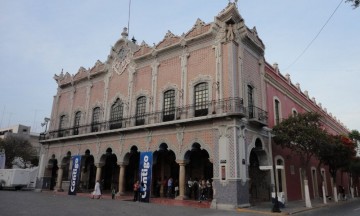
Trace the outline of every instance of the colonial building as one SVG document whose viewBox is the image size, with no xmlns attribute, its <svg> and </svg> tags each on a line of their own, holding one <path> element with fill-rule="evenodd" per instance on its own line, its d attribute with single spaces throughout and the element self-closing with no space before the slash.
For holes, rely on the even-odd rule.
<svg viewBox="0 0 360 216">
<path fill-rule="evenodd" d="M 193 27 L 181 36 L 174 35 L 169 31 L 157 45 L 150 46 L 143 42 L 139 45 L 134 41 L 129 40 L 126 27 L 121 37 L 113 46 L 105 62 L 98 61 L 91 69 L 80 68 L 76 74 L 62 73 L 54 77 L 58 85 L 58 91 L 54 98 L 49 132 L 41 140 L 42 145 L 40 173 L 42 188 L 54 190 L 68 190 L 71 156 L 82 155 L 82 164 L 80 182 L 80 190 L 92 190 L 96 180 L 104 180 L 104 189 L 107 190 L 116 185 L 121 195 L 132 191 L 132 185 L 138 177 L 139 158 L 140 152 L 153 152 L 153 183 L 171 177 L 179 181 L 179 199 L 187 199 L 186 183 L 188 179 L 210 179 L 214 189 L 212 205 L 215 208 L 232 208 L 249 205 L 256 200 L 270 200 L 271 184 L 271 172 L 259 170 L 259 165 L 272 165 L 271 128 L 274 123 L 274 98 L 278 97 L 282 105 L 282 118 L 293 109 L 298 112 L 321 109 L 288 80 L 278 74 L 276 69 L 266 63 L 264 57 L 264 45 L 258 36 L 255 28 L 251 29 L 246 26 L 234 3 L 229 3 L 227 7 L 218 14 L 211 23 L 205 23 L 198 18 Z M 331 121 L 335 133 L 347 131 L 336 121 Z M 166 194 L 161 186 L 161 195 Z M 276 155 L 282 153 L 275 149 Z M 295 195 L 288 198 L 300 198 Z M 286 187 L 285 178 L 282 183 Z"/>
<path fill-rule="evenodd" d="M 272 65 L 266 64 L 265 68 L 266 72 L 265 78 L 266 82 L 267 111 L 269 112 L 268 127 L 272 127 L 280 123 L 282 119 L 286 118 L 291 115 L 296 115 L 297 113 L 310 112 L 316 112 L 322 114 L 322 124 L 328 133 L 335 135 L 347 135 L 349 132 L 347 128 L 320 103 L 318 103 L 314 97 L 310 97 L 308 91 L 302 91 L 299 83 L 293 84 L 289 74 L 283 75 L 280 72 L 277 64 Z M 304 199 L 304 188 L 299 158 L 293 155 L 289 149 L 284 149 L 275 145 L 272 149 L 275 164 L 285 167 L 282 169 L 276 169 L 277 181 L 279 186 L 278 191 L 284 193 L 287 200 L 295 200 Z M 325 188 L 325 196 L 333 196 L 332 188 L 335 186 L 331 177 L 328 171 L 328 167 L 323 165 L 318 169 L 318 161 L 314 158 L 311 162 L 311 167 L 307 172 L 310 194 L 311 198 L 318 198 L 322 195 L 322 177 L 324 178 Z M 340 173 L 339 171 L 336 181 L 339 185 L 343 185 L 347 193 L 350 193 L 351 181 L 347 173 Z"/>
</svg>

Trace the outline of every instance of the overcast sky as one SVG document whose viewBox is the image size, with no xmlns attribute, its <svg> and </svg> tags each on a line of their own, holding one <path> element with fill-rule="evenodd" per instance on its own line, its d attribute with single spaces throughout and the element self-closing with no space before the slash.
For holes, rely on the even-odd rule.
<svg viewBox="0 0 360 216">
<path fill-rule="evenodd" d="M 88 68 L 93 66 L 97 60 L 106 61 L 110 48 L 121 36 L 122 29 L 128 25 L 128 16 L 129 0 L 0 0 L 0 128 L 18 124 L 31 125 L 33 133 L 45 130 L 39 125 L 45 117 L 50 117 L 53 98 L 58 88 L 52 77 L 62 71 L 75 74 L 81 66 Z M 295 64 L 292 64 L 319 32 L 342 0 L 238 0 L 238 8 L 248 27 L 256 26 L 259 36 L 265 44 L 265 59 L 271 64 L 278 62 L 282 74 L 290 73 L 292 83 L 300 83 L 302 91 L 308 90 L 310 97 L 315 97 L 317 101 L 350 129 L 360 130 L 360 39 L 360 8 L 355 10 L 344 0 L 333 16 L 313 43 Z M 131 5 L 129 38 L 135 37 L 139 44 L 144 41 L 150 45 L 161 42 L 168 30 L 179 36 L 193 27 L 198 17 L 206 23 L 212 22 L 217 14 L 228 5 L 228 0 L 132 0 Z"/>
</svg>

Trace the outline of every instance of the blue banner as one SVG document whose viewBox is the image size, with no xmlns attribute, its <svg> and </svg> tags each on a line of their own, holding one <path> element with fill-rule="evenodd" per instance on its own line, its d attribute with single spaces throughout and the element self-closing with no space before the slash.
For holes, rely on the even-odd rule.
<svg viewBox="0 0 360 216">
<path fill-rule="evenodd" d="M 140 181 L 140 201 L 145 202 L 149 202 L 150 198 L 151 190 L 152 168 L 153 159 L 152 154 L 152 152 L 141 152 L 140 154 L 139 173 Z"/>
<path fill-rule="evenodd" d="M 81 156 L 79 155 L 75 156 L 73 156 L 71 177 L 70 181 L 69 192 L 68 190 L 68 195 L 76 195 L 76 192 L 78 185 L 81 169 Z"/>
</svg>

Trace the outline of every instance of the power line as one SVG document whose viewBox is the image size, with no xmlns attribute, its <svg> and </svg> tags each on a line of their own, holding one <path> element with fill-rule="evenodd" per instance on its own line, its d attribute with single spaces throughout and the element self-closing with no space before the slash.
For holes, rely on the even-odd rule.
<svg viewBox="0 0 360 216">
<path fill-rule="evenodd" d="M 335 9 L 325 23 L 321 28 L 314 38 L 311 41 L 302 52 L 286 69 L 285 67 L 285 71 L 295 64 L 309 48 L 317 38 L 328 23 L 340 6 L 343 1 L 344 0 L 341 0 L 337 7 Z"/>
</svg>

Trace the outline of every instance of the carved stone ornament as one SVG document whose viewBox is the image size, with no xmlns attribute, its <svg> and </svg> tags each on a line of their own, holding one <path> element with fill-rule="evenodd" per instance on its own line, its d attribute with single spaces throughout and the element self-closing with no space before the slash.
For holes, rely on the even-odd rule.
<svg viewBox="0 0 360 216">
<path fill-rule="evenodd" d="M 128 57 L 123 60 L 124 61 L 115 60 L 113 64 L 112 68 L 117 74 L 121 75 L 123 73 L 130 62 L 130 59 Z"/>
</svg>

